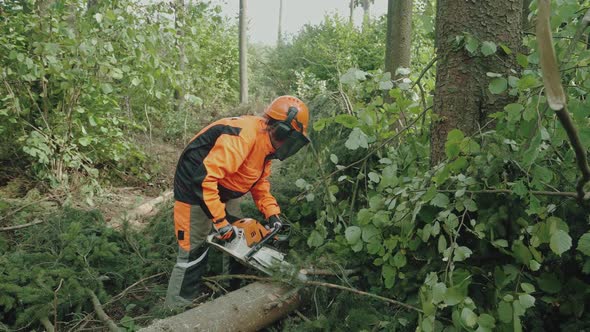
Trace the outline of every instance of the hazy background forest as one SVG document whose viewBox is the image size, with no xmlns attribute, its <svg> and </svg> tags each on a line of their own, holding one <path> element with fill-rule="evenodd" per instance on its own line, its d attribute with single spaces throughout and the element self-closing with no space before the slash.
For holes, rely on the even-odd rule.
<svg viewBox="0 0 590 332">
<path fill-rule="evenodd" d="M 320 24 L 306 25 L 297 34 L 284 34 L 279 22 L 276 46 L 248 43 L 237 19 L 223 17 L 221 7 L 207 1 L 59 0 L 0 0 L 0 315 L 0 331 L 43 331 L 136 330 L 172 313 L 162 306 L 169 274 L 176 257 L 171 205 L 168 199 L 157 214 L 130 223 L 129 212 L 138 205 L 170 190 L 176 161 L 185 143 L 203 126 L 220 117 L 259 113 L 277 95 L 292 94 L 306 101 L 312 115 L 311 145 L 294 157 L 274 166 L 271 186 L 292 228 L 287 260 L 300 267 L 319 266 L 334 272 L 321 280 L 393 299 L 405 305 L 318 286 L 302 289 L 305 300 L 299 311 L 270 326 L 267 331 L 582 331 L 590 328 L 590 219 L 587 151 L 590 146 L 590 35 L 590 0 L 553 0 L 550 15 L 538 9 L 549 0 L 389 0 L 386 16 L 364 15 L 362 22 L 352 22 L 352 16 L 327 15 Z M 375 0 L 341 0 L 368 13 Z M 225 294 L 212 285 L 203 287 L 203 302 Z M 245 215 L 262 218 L 248 198 L 241 204 Z M 548 21 L 552 36 L 536 31 L 536 23 Z M 212 257 L 211 275 L 220 274 L 219 257 Z M 558 63 L 551 63 L 552 43 Z"/>
</svg>

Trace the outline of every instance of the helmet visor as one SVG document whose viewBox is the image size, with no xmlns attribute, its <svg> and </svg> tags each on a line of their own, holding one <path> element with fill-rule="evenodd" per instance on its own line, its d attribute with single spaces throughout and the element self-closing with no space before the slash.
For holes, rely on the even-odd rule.
<svg viewBox="0 0 590 332">
<path fill-rule="evenodd" d="M 310 142 L 310 140 L 304 135 L 296 130 L 292 130 L 284 141 L 284 143 L 275 151 L 274 156 L 281 161 L 293 155 Z"/>
</svg>

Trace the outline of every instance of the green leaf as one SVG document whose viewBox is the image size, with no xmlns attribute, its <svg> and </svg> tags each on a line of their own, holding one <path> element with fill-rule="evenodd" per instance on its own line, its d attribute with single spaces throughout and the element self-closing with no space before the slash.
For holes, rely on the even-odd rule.
<svg viewBox="0 0 590 332">
<path fill-rule="evenodd" d="M 513 314 L 512 306 L 508 303 L 504 301 L 499 302 L 498 311 L 498 316 L 501 322 L 508 323 L 512 322 Z"/>
<path fill-rule="evenodd" d="M 365 242 L 369 242 L 373 241 L 378 240 L 380 239 L 379 234 L 380 236 L 380 231 L 375 226 L 371 225 L 367 225 L 367 226 L 362 227 L 362 240 Z"/>
<path fill-rule="evenodd" d="M 492 329 L 495 327 L 495 322 L 496 322 L 494 317 L 488 314 L 484 314 L 486 313 L 482 314 L 478 317 L 478 325 L 485 328 Z"/>
<path fill-rule="evenodd" d="M 380 179 L 379 175 L 377 173 L 373 172 L 369 172 L 368 176 L 370 181 L 377 183 L 379 183 Z"/>
<path fill-rule="evenodd" d="M 476 39 L 472 36 L 467 36 L 466 39 L 465 48 L 472 56 L 476 52 L 479 45 L 479 43 L 477 39 Z"/>
<path fill-rule="evenodd" d="M 528 283 L 521 283 L 521 288 L 528 294 L 533 293 L 535 291 L 535 287 L 532 284 Z"/>
<path fill-rule="evenodd" d="M 368 138 L 366 134 L 361 130 L 358 128 L 354 128 L 351 132 L 346 142 L 345 143 L 345 147 L 351 150 L 355 150 L 359 148 L 360 147 L 364 148 L 368 148 Z"/>
<path fill-rule="evenodd" d="M 437 304 L 443 301 L 447 290 L 447 288 L 445 284 L 441 282 L 439 282 L 434 285 L 432 289 L 433 303 Z"/>
<path fill-rule="evenodd" d="M 508 243 L 507 240 L 503 239 L 499 239 L 492 242 L 493 247 L 494 246 L 497 247 L 506 248 L 508 247 Z"/>
<path fill-rule="evenodd" d="M 540 84 L 538 78 L 530 74 L 529 74 L 522 76 L 518 81 L 517 85 L 519 90 L 526 90 L 534 87 Z"/>
<path fill-rule="evenodd" d="M 403 267 L 407 264 L 407 260 L 405 255 L 401 252 L 403 251 L 399 251 L 394 255 L 393 260 L 394 266 L 398 267 L 399 268 Z"/>
<path fill-rule="evenodd" d="M 526 68 L 528 65 L 529 64 L 527 56 L 523 54 L 519 53 L 518 53 L 516 57 L 517 61 L 517 62 L 521 67 Z"/>
<path fill-rule="evenodd" d="M 466 326 L 470 327 L 474 327 L 477 322 L 477 316 L 471 309 L 467 308 L 463 308 L 461 314 L 461 319 Z"/>
<path fill-rule="evenodd" d="M 503 92 L 507 89 L 508 83 L 506 79 L 504 78 L 494 78 L 490 80 L 489 87 L 490 92 L 494 94 L 499 94 Z"/>
<path fill-rule="evenodd" d="M 444 208 L 448 207 L 449 203 L 449 199 L 445 194 L 441 193 L 437 193 L 435 197 L 431 200 L 430 204 L 437 207 Z"/>
<path fill-rule="evenodd" d="M 581 252 L 586 256 L 590 256 L 590 232 L 588 232 L 583 235 L 580 238 L 578 242 L 577 250 Z"/>
<path fill-rule="evenodd" d="M 520 120 L 521 115 L 524 108 L 521 104 L 512 103 L 505 106 L 504 109 L 507 113 L 507 119 L 511 122 L 515 122 L 519 120 Z"/>
<path fill-rule="evenodd" d="M 354 68 L 350 68 L 346 73 L 341 76 L 340 81 L 341 83 L 353 86 L 354 85 L 355 85 L 360 81 L 362 81 L 366 79 L 367 73 L 361 70 Z"/>
<path fill-rule="evenodd" d="M 534 306 L 535 300 L 535 298 L 529 294 L 521 294 L 523 295 L 519 295 L 519 301 L 522 307 L 525 309 L 529 308 Z"/>
<path fill-rule="evenodd" d="M 504 44 L 500 44 L 500 46 L 502 49 L 507 55 L 511 55 L 513 53 L 511 49 L 507 46 Z"/>
<path fill-rule="evenodd" d="M 351 115 L 347 114 L 338 114 L 340 115 L 336 116 L 334 121 L 339 124 L 347 128 L 351 128 L 351 129 L 357 126 L 358 124 L 358 119 L 355 117 Z"/>
<path fill-rule="evenodd" d="M 521 263 L 524 264 L 528 264 L 532 258 L 532 255 L 529 249 L 521 242 L 523 241 L 514 241 L 513 246 L 512 244 L 512 249 L 514 257 Z"/>
<path fill-rule="evenodd" d="M 472 252 L 468 247 L 462 246 L 458 246 L 454 251 L 453 261 L 463 261 L 471 256 Z"/>
<path fill-rule="evenodd" d="M 462 141 L 464 138 L 465 137 L 462 131 L 458 129 L 454 129 L 450 131 L 447 136 L 447 141 L 458 142 Z"/>
<path fill-rule="evenodd" d="M 107 83 L 103 83 L 101 86 L 101 88 L 103 92 L 103 93 L 108 94 L 112 92 L 113 90 L 112 86 L 111 85 Z"/>
<path fill-rule="evenodd" d="M 461 302 L 465 297 L 461 291 L 456 287 L 450 287 L 452 288 L 448 288 L 446 293 L 445 294 L 444 303 L 450 306 L 456 305 L 457 304 Z"/>
<path fill-rule="evenodd" d="M 488 56 L 493 54 L 496 53 L 497 49 L 496 44 L 492 42 L 486 41 L 482 42 L 481 51 L 484 56 Z"/>
<path fill-rule="evenodd" d="M 550 247 L 553 252 L 559 256 L 566 251 L 569 250 L 572 244 L 572 240 L 568 233 L 562 230 L 558 230 L 551 236 L 550 243 Z"/>
<path fill-rule="evenodd" d="M 307 243 L 309 247 L 317 247 L 321 246 L 324 242 L 324 238 L 322 236 L 317 230 L 313 230 L 308 239 Z"/>
<path fill-rule="evenodd" d="M 331 154 L 330 157 L 331 162 L 335 164 L 338 164 L 339 159 L 338 158 L 335 154 Z"/>
<path fill-rule="evenodd" d="M 474 200 L 467 198 L 469 199 L 465 199 L 463 203 L 466 209 L 471 212 L 474 212 L 478 210 L 477 206 Z"/>
<path fill-rule="evenodd" d="M 132 85 L 134 86 L 138 86 L 141 82 L 141 80 L 139 78 L 135 77 L 134 77 L 131 82 Z"/>
<path fill-rule="evenodd" d="M 360 240 L 362 231 L 360 227 L 356 226 L 350 226 L 346 229 L 345 234 L 345 236 L 349 244 L 355 244 Z"/>
<path fill-rule="evenodd" d="M 385 264 L 382 268 L 382 275 L 384 279 L 386 288 L 390 288 L 393 287 L 395 281 L 396 275 L 396 269 L 390 265 L 389 264 Z"/>
<path fill-rule="evenodd" d="M 92 138 L 87 136 L 86 136 L 79 138 L 78 141 L 82 146 L 88 146 L 92 142 Z"/>
<path fill-rule="evenodd" d="M 442 253 L 447 247 L 447 241 L 444 235 L 440 235 L 438 241 L 437 248 L 439 253 Z"/>
</svg>

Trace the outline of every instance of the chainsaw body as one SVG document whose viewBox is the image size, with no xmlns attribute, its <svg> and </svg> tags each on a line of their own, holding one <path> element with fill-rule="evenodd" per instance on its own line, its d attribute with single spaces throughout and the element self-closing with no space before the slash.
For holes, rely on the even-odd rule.
<svg viewBox="0 0 590 332">
<path fill-rule="evenodd" d="M 284 254 L 273 248 L 266 245 L 271 239 L 275 238 L 280 229 L 279 228 L 267 229 L 254 219 L 246 218 L 235 222 L 232 225 L 234 229 L 235 236 L 232 241 L 220 241 L 216 238 L 216 234 L 210 234 L 207 238 L 208 243 L 218 249 L 234 257 L 243 264 L 254 268 L 269 275 L 271 274 L 271 267 L 277 267 L 282 270 L 287 268 L 292 271 L 292 265 L 284 261 Z"/>
</svg>

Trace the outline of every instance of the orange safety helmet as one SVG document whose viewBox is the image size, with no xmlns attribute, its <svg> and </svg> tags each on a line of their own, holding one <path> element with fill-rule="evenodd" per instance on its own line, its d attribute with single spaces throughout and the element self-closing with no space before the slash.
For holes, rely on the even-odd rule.
<svg viewBox="0 0 590 332">
<path fill-rule="evenodd" d="M 289 115 L 289 109 L 293 107 L 297 110 L 296 114 L 289 125 L 294 129 L 297 130 L 307 137 L 307 131 L 309 120 L 309 111 L 305 103 L 296 97 L 292 96 L 287 95 L 281 96 L 272 101 L 270 105 L 266 109 L 264 113 L 268 117 L 278 121 L 286 121 Z"/>
<path fill-rule="evenodd" d="M 309 111 L 306 105 L 299 99 L 293 96 L 286 95 L 277 98 L 268 106 L 264 112 L 265 116 L 276 121 L 270 129 L 271 135 L 273 135 L 274 139 L 283 143 L 274 153 L 275 158 L 282 160 L 294 154 L 309 142 L 307 131 L 309 120 Z"/>
</svg>

